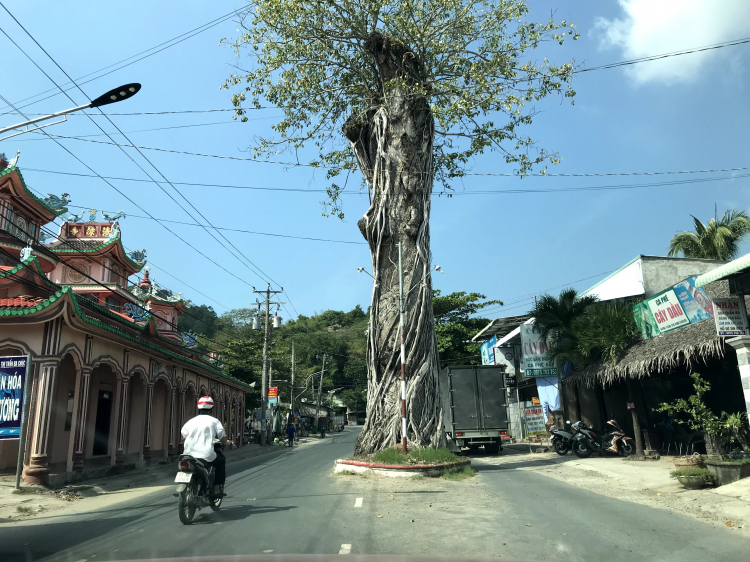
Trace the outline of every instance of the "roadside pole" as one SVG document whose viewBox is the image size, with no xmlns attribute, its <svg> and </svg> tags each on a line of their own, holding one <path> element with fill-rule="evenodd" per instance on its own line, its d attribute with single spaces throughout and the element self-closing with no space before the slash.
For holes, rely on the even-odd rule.
<svg viewBox="0 0 750 562">
<path fill-rule="evenodd" d="M 323 357 L 323 364 L 321 372 L 318 393 L 316 409 L 315 421 L 315 425 L 318 430 L 319 428 L 319 420 L 320 406 L 322 390 L 323 377 L 325 370 L 326 355 L 324 352 Z"/>
<path fill-rule="evenodd" d="M 270 328 L 270 304 L 282 305 L 286 303 L 280 302 L 270 303 L 271 294 L 275 294 L 283 292 L 283 287 L 278 291 L 271 291 L 269 282 L 266 291 L 258 291 L 253 286 L 253 292 L 258 294 L 265 295 L 265 316 L 264 337 L 263 360 L 262 378 L 261 399 L 261 415 L 260 419 L 261 425 L 261 429 L 260 444 L 263 445 L 267 443 L 267 439 L 270 428 L 266 419 L 266 415 L 268 404 L 268 366 L 268 352 Z"/>
<path fill-rule="evenodd" d="M 27 426 L 27 420 L 28 398 L 29 393 L 28 386 L 30 382 L 31 355 L 26 355 L 26 365 L 24 381 L 24 386 L 21 411 L 21 420 L 19 436 L 19 440 L 18 457 L 16 470 L 15 487 L 16 491 L 20 489 L 20 484 L 23 468 L 23 462 L 25 451 L 25 438 Z"/>
<path fill-rule="evenodd" d="M 295 381 L 295 372 L 296 368 L 294 340 L 292 340 L 292 367 L 291 378 L 290 401 L 290 422 L 288 423 L 294 424 L 294 395 L 295 389 L 294 385 Z"/>
<path fill-rule="evenodd" d="M 398 263 L 399 285 L 399 308 L 400 316 L 399 321 L 400 343 L 401 371 L 401 402 L 402 424 L 402 452 L 407 453 L 407 429 L 406 406 L 405 364 L 404 327 L 404 301 L 402 251 L 402 243 L 398 242 Z"/>
</svg>

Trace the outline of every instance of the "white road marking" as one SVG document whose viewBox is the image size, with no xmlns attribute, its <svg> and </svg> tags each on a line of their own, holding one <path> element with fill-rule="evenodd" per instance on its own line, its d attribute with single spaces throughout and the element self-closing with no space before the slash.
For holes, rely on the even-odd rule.
<svg viewBox="0 0 750 562">
<path fill-rule="evenodd" d="M 356 508 L 362 507 L 363 502 L 363 498 L 356 498 L 354 506 Z"/>
<path fill-rule="evenodd" d="M 350 554 L 352 546 L 351 544 L 342 544 L 340 549 L 339 554 Z"/>
</svg>

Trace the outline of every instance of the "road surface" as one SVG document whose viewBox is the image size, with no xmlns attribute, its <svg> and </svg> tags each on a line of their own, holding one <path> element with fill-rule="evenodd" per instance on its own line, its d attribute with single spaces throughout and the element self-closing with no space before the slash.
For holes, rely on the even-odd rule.
<svg viewBox="0 0 750 562">
<path fill-rule="evenodd" d="M 0 525 L 0 559 L 4 562 L 60 561 L 71 562 L 237 554 L 395 554 L 459 557 L 498 557 L 519 560 L 558 560 L 615 561 L 624 560 L 707 561 L 714 562 L 748 560 L 750 538 L 663 510 L 601 496 L 539 474 L 491 464 L 477 458 L 472 461 L 479 474 L 473 479 L 457 482 L 434 479 L 411 481 L 331 475 L 334 459 L 352 455 L 356 428 L 329 435 L 324 441 L 303 446 L 285 454 L 228 464 L 227 494 L 224 506 L 218 514 L 203 509 L 192 526 L 180 525 L 172 486 L 155 488 L 153 492 L 94 511 L 77 514 L 40 517 L 21 524 Z"/>
</svg>

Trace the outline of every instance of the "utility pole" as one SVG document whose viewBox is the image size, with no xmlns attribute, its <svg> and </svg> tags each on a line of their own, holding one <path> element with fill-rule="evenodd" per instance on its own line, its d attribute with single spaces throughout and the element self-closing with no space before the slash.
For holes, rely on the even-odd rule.
<svg viewBox="0 0 750 562">
<path fill-rule="evenodd" d="M 268 392 L 267 388 L 268 374 L 268 352 L 270 329 L 270 305 L 274 304 L 280 306 L 286 302 L 271 302 L 271 294 L 283 293 L 283 287 L 277 291 L 271 291 L 269 282 L 266 291 L 258 291 L 253 286 L 253 292 L 264 296 L 265 304 L 265 315 L 264 338 L 261 401 L 261 445 L 265 445 L 267 441 L 268 425 L 266 420 L 266 416 L 268 401 Z"/>
<path fill-rule="evenodd" d="M 294 424 L 294 394 L 295 372 L 296 368 L 294 340 L 292 340 L 292 367 L 291 378 L 290 401 L 290 423 Z"/>
<path fill-rule="evenodd" d="M 323 357 L 323 363 L 320 378 L 318 393 L 316 409 L 315 422 L 315 426 L 318 427 L 319 425 L 319 420 L 320 406 L 322 390 L 323 377 L 325 370 L 326 355 L 324 352 Z"/>
<path fill-rule="evenodd" d="M 407 453 L 407 428 L 406 405 L 405 363 L 404 328 L 404 301 L 403 274 L 402 251 L 402 243 L 398 242 L 398 263 L 399 285 L 399 304 L 400 318 L 399 322 L 400 340 L 401 372 L 401 401 L 402 423 L 402 452 Z"/>
</svg>

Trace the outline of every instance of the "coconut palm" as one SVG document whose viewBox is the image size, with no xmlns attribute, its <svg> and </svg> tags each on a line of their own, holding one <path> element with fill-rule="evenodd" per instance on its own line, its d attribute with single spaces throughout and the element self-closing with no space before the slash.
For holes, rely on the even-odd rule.
<svg viewBox="0 0 750 562">
<path fill-rule="evenodd" d="M 733 209 L 729 209 L 724 214 L 722 218 L 718 219 L 716 213 L 707 226 L 694 216 L 695 232 L 683 231 L 673 236 L 670 242 L 668 256 L 675 256 L 681 252 L 685 258 L 698 258 L 724 260 L 730 260 L 737 257 L 740 242 L 750 231 L 750 218 L 746 212 Z"/>
</svg>

